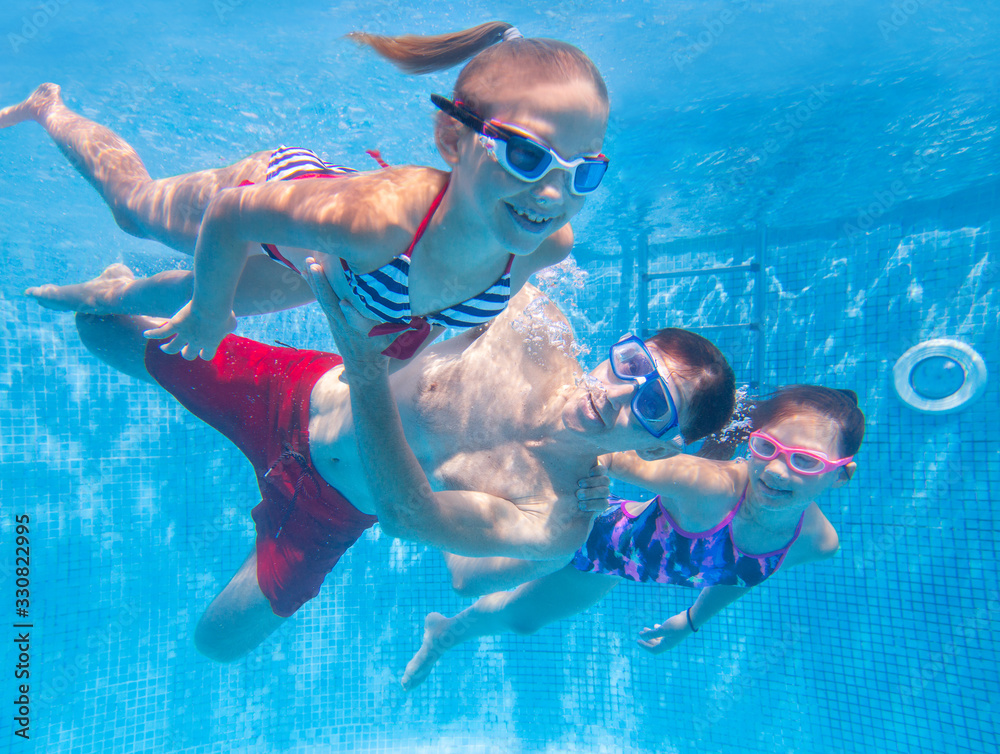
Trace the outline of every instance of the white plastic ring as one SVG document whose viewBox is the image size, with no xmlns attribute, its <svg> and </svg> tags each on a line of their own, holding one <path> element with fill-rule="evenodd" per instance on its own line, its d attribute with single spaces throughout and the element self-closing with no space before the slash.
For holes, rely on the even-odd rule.
<svg viewBox="0 0 1000 754">
<path fill-rule="evenodd" d="M 988 372 L 984 361 L 978 353 L 964 342 L 948 339 L 932 339 L 919 344 L 906 351 L 893 367 L 893 383 L 897 395 L 902 402 L 920 412 L 933 414 L 954 412 L 961 410 L 978 399 L 986 389 Z M 960 385 L 954 391 L 940 397 L 934 397 L 921 393 L 913 383 L 916 370 L 924 363 L 936 359 L 951 362 L 961 368 L 963 375 Z"/>
</svg>

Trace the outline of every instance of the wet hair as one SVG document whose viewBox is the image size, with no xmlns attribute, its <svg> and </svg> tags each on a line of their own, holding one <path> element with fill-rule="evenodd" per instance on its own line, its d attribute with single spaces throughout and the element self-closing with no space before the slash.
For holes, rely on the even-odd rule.
<svg viewBox="0 0 1000 754">
<path fill-rule="evenodd" d="M 698 456 L 718 460 L 730 460 L 738 446 L 747 441 L 751 432 L 760 429 L 765 429 L 801 412 L 809 412 L 833 421 L 838 427 L 839 457 L 853 456 L 860 447 L 865 433 L 864 415 L 859 407 L 856 392 L 846 389 L 836 389 L 819 386 L 798 384 L 781 387 L 765 398 L 742 400 L 732 423 L 709 438 L 698 452 Z"/>
<path fill-rule="evenodd" d="M 793 415 L 806 411 L 830 419 L 838 426 L 840 457 L 853 456 L 860 448 L 865 432 L 865 416 L 859 407 L 856 392 L 846 389 L 836 389 L 813 385 L 798 384 L 780 388 L 765 399 L 757 402 L 751 413 L 751 423 L 755 429 L 763 429 L 774 425 Z"/>
<path fill-rule="evenodd" d="M 680 428 L 685 442 L 694 442 L 720 430 L 729 419 L 735 406 L 735 375 L 730 365 L 716 346 L 705 338 L 692 332 L 676 328 L 665 328 L 646 340 L 671 359 L 674 372 L 692 383 L 690 401 L 685 419 Z"/>
<path fill-rule="evenodd" d="M 368 46 L 406 72 L 420 74 L 446 69 L 468 60 L 456 79 L 453 96 L 485 118 L 490 118 L 490 92 L 498 76 L 507 76 L 513 71 L 531 75 L 531 80 L 569 80 L 580 78 L 591 81 L 604 102 L 608 103 L 608 91 L 600 72 L 586 54 L 571 44 L 552 39 L 519 37 L 501 42 L 506 31 L 514 27 L 506 22 L 488 22 L 463 31 L 433 36 L 406 35 L 395 37 L 353 32 L 346 35 L 359 44 Z"/>
</svg>

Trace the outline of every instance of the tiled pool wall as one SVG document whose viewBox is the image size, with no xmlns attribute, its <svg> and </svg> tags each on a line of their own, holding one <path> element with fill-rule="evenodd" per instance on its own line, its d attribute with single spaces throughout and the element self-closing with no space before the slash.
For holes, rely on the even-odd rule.
<svg viewBox="0 0 1000 754">
<path fill-rule="evenodd" d="M 347 554 L 315 600 L 248 658 L 228 666 L 213 665 L 195 652 L 191 638 L 197 617 L 248 554 L 254 537 L 249 511 L 259 498 L 248 463 L 226 441 L 153 388 L 104 368 L 81 347 L 68 316 L 44 311 L 10 292 L 3 299 L 0 371 L 4 542 L 10 542 L 13 513 L 32 516 L 33 736 L 37 751 L 711 751 L 723 752 L 994 751 L 1000 714 L 996 630 L 1000 622 L 994 521 L 989 490 L 1000 483 L 996 377 L 979 403 L 962 413 L 928 417 L 901 406 L 889 386 L 892 364 L 911 345 L 929 337 L 952 336 L 979 349 L 993 375 L 997 374 L 997 190 L 992 186 L 937 202 L 895 208 L 859 234 L 845 221 L 804 229 L 765 229 L 763 308 L 753 308 L 755 275 L 726 273 L 654 285 L 648 313 L 649 326 L 762 322 L 764 386 L 809 380 L 855 389 L 869 418 L 856 481 L 822 503 L 841 536 L 840 557 L 784 575 L 729 610 L 670 655 L 651 657 L 633 642 L 637 631 L 686 607 L 695 593 L 625 584 L 589 613 L 527 637 L 487 638 L 452 650 L 425 686 L 406 696 L 397 683 L 428 611 L 454 612 L 467 603 L 450 592 L 438 553 L 370 533 Z M 577 287 L 572 268 L 548 284 L 591 350 L 583 360 L 590 367 L 620 332 L 640 326 L 634 311 L 640 276 L 634 244 L 582 242 L 574 261 L 587 282 Z M 760 228 L 726 237 L 666 241 L 651 228 L 646 251 L 654 272 L 758 261 Z M 253 337 L 323 348 L 331 342 L 319 313 L 300 310 L 243 322 L 240 331 Z M 45 260 L 18 234 L 2 242 L 12 276 L 34 283 Z M 729 329 L 717 337 L 744 380 L 756 361 L 756 335 Z M 56 245 L 62 231 L 55 225 L 32 229 Z M 0 581 L 10 591 L 13 573 L 6 568 Z"/>
</svg>

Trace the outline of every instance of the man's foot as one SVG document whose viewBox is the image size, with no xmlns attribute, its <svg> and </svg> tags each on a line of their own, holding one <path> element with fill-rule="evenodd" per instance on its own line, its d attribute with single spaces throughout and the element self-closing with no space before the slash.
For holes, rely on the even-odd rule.
<svg viewBox="0 0 1000 754">
<path fill-rule="evenodd" d="M 425 618 L 425 627 L 422 646 L 406 666 L 401 682 L 402 687 L 407 691 L 411 691 L 424 682 L 430 673 L 434 665 L 441 656 L 461 640 L 450 628 L 457 618 L 450 619 L 440 613 L 432 612 Z"/>
<path fill-rule="evenodd" d="M 59 85 L 44 83 L 39 86 L 27 99 L 20 103 L 0 110 L 0 128 L 5 128 L 27 120 L 38 120 L 53 106 L 62 104 Z"/>
<path fill-rule="evenodd" d="M 100 276 L 84 283 L 61 286 L 50 284 L 29 288 L 25 291 L 25 295 L 32 297 L 43 307 L 59 311 L 73 311 L 100 315 L 125 314 L 121 307 L 121 295 L 125 287 L 134 280 L 134 274 L 126 265 L 116 263 L 108 266 Z"/>
</svg>

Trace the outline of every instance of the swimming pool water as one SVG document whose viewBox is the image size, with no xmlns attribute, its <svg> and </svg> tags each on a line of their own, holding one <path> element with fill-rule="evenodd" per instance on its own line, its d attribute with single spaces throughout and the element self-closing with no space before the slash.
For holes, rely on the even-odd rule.
<svg viewBox="0 0 1000 754">
<path fill-rule="evenodd" d="M 32 517 L 31 741 L 14 738 L 11 703 L 0 717 L 0 751 L 89 752 L 457 751 L 462 752 L 993 752 L 1000 720 L 998 556 L 991 489 L 1000 485 L 997 324 L 1000 242 L 991 232 L 1000 215 L 997 4 L 924 2 L 600 2 L 419 4 L 307 3 L 272 8 L 259 0 L 189 0 L 143 4 L 16 0 L 0 9 L 0 106 L 20 100 L 43 80 L 60 82 L 69 105 L 126 136 L 156 176 L 219 165 L 279 143 L 308 145 L 330 160 L 365 167 L 365 149 L 378 148 L 390 163 L 441 164 L 430 140 L 430 91 L 449 92 L 454 73 L 406 78 L 339 37 L 349 30 L 431 33 L 502 17 L 531 35 L 563 37 L 589 52 L 608 80 L 614 110 L 606 145 L 613 171 L 579 218 L 574 263 L 542 282 L 569 313 L 592 365 L 620 332 L 648 327 L 744 325 L 713 332 L 743 381 L 770 385 L 813 380 L 858 391 L 869 422 L 857 480 L 821 503 L 842 539 L 838 558 L 784 575 L 729 609 L 671 654 L 653 658 L 633 642 L 639 629 L 684 608 L 693 593 L 626 584 L 589 612 L 529 637 L 490 638 L 460 646 L 441 661 L 427 684 L 408 696 L 397 685 L 428 611 L 455 612 L 467 603 L 450 592 L 438 553 L 371 532 L 346 554 L 318 597 L 251 656 L 230 666 L 214 665 L 193 650 L 196 619 L 252 547 L 256 484 L 239 452 L 156 390 L 106 369 L 81 347 L 69 316 L 42 310 L 19 295 L 29 283 L 79 281 L 120 260 L 146 275 L 190 260 L 120 232 L 92 189 L 72 171 L 41 130 L 29 124 L 0 132 L 0 246 L 5 264 L 0 300 L 0 533 L 0 584 L 13 626 L 15 514 Z M 980 351 L 992 375 L 981 401 L 964 412 L 939 417 L 914 413 L 892 395 L 891 366 L 910 346 L 933 337 L 956 337 Z M 302 309 L 241 322 L 242 334 L 314 348 L 330 345 L 320 313 Z M 643 274 L 757 263 L 759 269 L 651 282 L 644 319 L 638 302 Z M 16 693 L 14 634 L 3 655 L 4 698 Z"/>
</svg>

